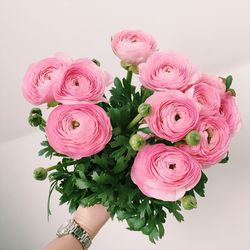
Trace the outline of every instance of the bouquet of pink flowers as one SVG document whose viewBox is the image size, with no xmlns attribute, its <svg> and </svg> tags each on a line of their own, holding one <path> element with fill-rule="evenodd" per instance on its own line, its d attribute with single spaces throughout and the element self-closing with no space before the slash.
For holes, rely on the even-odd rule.
<svg viewBox="0 0 250 250">
<path fill-rule="evenodd" d="M 116 216 L 118 220 L 126 220 L 129 230 L 140 231 L 147 235 L 152 242 L 163 237 L 167 213 L 172 213 L 178 221 L 182 221 L 181 208 L 188 209 L 196 208 L 197 204 L 196 196 L 205 196 L 204 190 L 207 178 L 203 171 L 216 163 L 226 163 L 228 159 L 228 148 L 233 135 L 239 130 L 241 123 L 235 100 L 235 91 L 231 88 L 232 75 L 225 78 L 210 76 L 199 71 L 184 57 L 178 53 L 158 51 L 156 42 L 152 36 L 137 30 L 125 30 L 114 35 L 111 43 L 113 52 L 121 61 L 121 65 L 126 71 L 126 78 L 114 78 L 100 67 L 100 63 L 94 59 L 83 58 L 74 60 L 61 53 L 46 58 L 31 65 L 25 75 L 22 87 L 24 97 L 33 105 L 47 104 L 51 111 L 47 119 L 43 117 L 41 109 L 33 107 L 29 116 L 29 123 L 45 133 L 45 140 L 41 143 L 43 147 L 38 154 L 47 157 L 58 157 L 58 164 L 45 168 L 37 168 L 34 172 L 34 177 L 38 180 L 44 180 L 48 176 L 50 183 L 49 198 L 54 189 L 61 193 L 60 204 L 68 203 L 70 213 L 80 206 L 91 206 L 95 204 L 102 204 L 107 207 L 112 219 Z M 132 83 L 132 74 L 138 75 L 141 86 L 138 90 Z M 104 93 L 107 86 L 113 82 L 114 86 L 110 89 L 111 96 L 108 101 Z M 48 205 L 48 215 L 50 210 Z"/>
</svg>

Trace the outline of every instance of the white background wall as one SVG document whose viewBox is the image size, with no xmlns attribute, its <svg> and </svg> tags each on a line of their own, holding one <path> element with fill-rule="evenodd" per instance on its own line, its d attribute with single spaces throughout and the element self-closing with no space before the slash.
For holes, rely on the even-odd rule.
<svg viewBox="0 0 250 250">
<path fill-rule="evenodd" d="M 118 62 L 110 48 L 110 36 L 117 31 L 126 28 L 140 28 L 154 35 L 158 41 L 160 48 L 166 50 L 173 49 L 185 54 L 203 71 L 217 75 L 226 75 L 231 72 L 234 77 L 234 86 L 237 91 L 238 104 L 243 120 L 243 128 L 231 143 L 230 163 L 226 165 L 219 165 L 207 170 L 209 180 L 206 191 L 206 199 L 199 199 L 199 207 L 195 211 L 185 212 L 185 222 L 180 224 L 170 216 L 165 226 L 166 236 L 154 247 L 143 234 L 127 231 L 125 222 L 109 221 L 95 239 L 92 249 L 99 250 L 103 249 L 140 250 L 150 249 L 193 250 L 250 250 L 250 244 L 250 170 L 248 161 L 250 134 L 250 117 L 249 113 L 250 99 L 249 81 L 250 77 L 250 18 L 249 14 L 250 2 L 246 0 L 230 1 L 198 1 L 193 0 L 185 1 L 115 1 L 47 0 L 40 1 L 30 0 L 0 0 L 0 106 L 0 245 L 0 250 L 26 250 L 41 249 L 54 235 L 59 224 L 68 218 L 67 207 L 59 207 L 57 194 L 52 197 L 52 215 L 49 224 L 46 220 L 46 203 L 49 183 L 41 183 L 32 179 L 33 168 L 50 164 L 47 160 L 37 156 L 42 135 L 27 125 L 26 119 L 31 106 L 24 101 L 20 91 L 20 82 L 29 63 L 58 51 L 64 51 L 75 57 L 88 56 L 98 58 L 106 69 L 115 75 L 124 72 L 119 69 Z"/>
</svg>

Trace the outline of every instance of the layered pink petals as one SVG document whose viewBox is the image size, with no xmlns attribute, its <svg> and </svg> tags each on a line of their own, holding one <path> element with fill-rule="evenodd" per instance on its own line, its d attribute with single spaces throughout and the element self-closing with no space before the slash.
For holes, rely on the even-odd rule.
<svg viewBox="0 0 250 250">
<path fill-rule="evenodd" d="M 228 149 L 230 141 L 230 132 L 229 127 L 225 119 L 220 116 L 213 116 L 209 117 L 201 117 L 201 118 L 195 129 L 200 132 L 201 138 L 200 143 L 195 146 L 191 146 L 182 144 L 179 147 L 184 150 L 188 153 L 199 162 L 200 162 L 203 167 L 208 167 L 219 162 L 219 161 L 223 159 Z"/>
<path fill-rule="evenodd" d="M 170 89 L 174 89 L 185 90 L 189 86 L 196 82 L 200 78 L 200 73 L 196 71 L 193 65 L 183 56 L 176 53 L 170 52 L 156 52 L 148 58 L 147 63 L 140 64 L 139 69 L 140 81 L 144 87 L 149 89 L 158 91 L 162 91 Z"/>
<path fill-rule="evenodd" d="M 23 94 L 27 101 L 34 105 L 39 105 L 44 103 L 49 102 L 54 100 L 52 86 L 55 73 L 56 72 L 70 63 L 71 63 L 71 59 L 68 58 L 62 54 L 56 54 L 55 56 L 46 58 L 31 65 L 28 69 L 25 75 L 22 86 L 22 90 Z"/>
<path fill-rule="evenodd" d="M 201 175 L 201 165 L 188 154 L 177 148 L 164 145 L 165 144 L 157 144 L 153 145 L 146 145 L 137 155 L 131 170 L 131 179 L 146 196 L 166 201 L 175 201 L 184 196 L 185 192 L 193 188 L 199 182 Z"/>
<path fill-rule="evenodd" d="M 137 65 L 143 62 L 145 62 L 150 55 L 155 52 L 157 46 L 156 42 L 153 37 L 140 30 L 125 30 L 115 34 L 112 39 L 112 43 L 111 45 L 114 52 L 121 60 L 129 64 L 132 64 Z"/>
<path fill-rule="evenodd" d="M 68 67 L 66 67 L 62 70 L 57 72 L 54 81 L 55 81 L 54 88 L 54 94 L 55 100 L 61 103 L 66 104 L 71 104 L 84 103 L 89 102 L 96 103 L 104 100 L 103 95 L 106 87 L 112 80 L 109 74 L 104 71 L 99 67 L 92 61 L 88 59 L 78 59 Z"/>
<path fill-rule="evenodd" d="M 236 104 L 236 100 L 235 97 L 230 95 L 230 93 L 226 92 L 222 97 L 220 110 L 220 114 L 224 117 L 229 126 L 230 132 L 230 133 L 232 136 L 241 129 L 241 120 L 239 112 Z"/>
<path fill-rule="evenodd" d="M 167 91 L 155 93 L 146 100 L 146 103 L 150 104 L 152 108 L 151 114 L 146 118 L 146 122 L 148 123 L 151 130 L 155 135 L 161 138 L 172 142 L 176 142 L 184 138 L 187 133 L 193 129 L 196 125 L 198 121 L 199 117 L 199 111 L 197 106 L 194 101 L 181 92 L 177 90 L 171 90 Z"/>
<path fill-rule="evenodd" d="M 217 114 L 219 110 L 221 103 L 221 89 L 216 86 L 218 79 L 211 78 L 205 77 L 206 78 L 202 78 L 195 84 L 189 89 L 185 92 L 187 95 L 195 100 L 200 108 L 200 114 L 208 116 Z"/>
<path fill-rule="evenodd" d="M 105 111 L 99 106 L 92 104 L 77 104 L 73 105 L 59 105 L 50 113 L 46 127 L 46 135 L 51 146 L 59 153 L 64 154 L 74 159 L 79 159 L 83 157 L 87 157 L 97 153 L 104 149 L 106 145 L 110 140 L 112 136 L 112 129 L 110 120 Z"/>
</svg>

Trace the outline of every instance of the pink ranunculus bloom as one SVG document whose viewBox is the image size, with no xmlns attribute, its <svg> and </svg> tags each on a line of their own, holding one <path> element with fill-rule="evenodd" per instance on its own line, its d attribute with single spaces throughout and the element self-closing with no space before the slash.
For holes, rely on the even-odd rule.
<svg viewBox="0 0 250 250">
<path fill-rule="evenodd" d="M 54 99 L 52 87 L 53 83 L 53 79 L 56 72 L 67 65 L 71 64 L 71 59 L 62 53 L 58 53 L 53 56 L 46 58 L 31 65 L 28 69 L 25 75 L 22 85 L 22 90 L 23 94 L 27 101 L 34 105 L 39 105 L 48 102 L 53 101 Z"/>
<path fill-rule="evenodd" d="M 156 92 L 145 101 L 147 103 L 151 105 L 152 111 L 150 115 L 145 118 L 146 122 L 148 123 L 151 130 L 155 135 L 161 138 L 172 142 L 176 142 L 184 138 L 186 134 L 192 130 L 196 125 L 198 121 L 199 117 L 199 110 L 194 100 L 186 96 L 185 94 L 178 90 L 170 90 L 162 92 Z"/>
<path fill-rule="evenodd" d="M 131 171 L 131 179 L 146 196 L 166 201 L 175 201 L 183 197 L 186 191 L 191 190 L 199 182 L 201 175 L 201 168 L 200 164 L 187 153 L 175 147 L 169 146 L 162 144 L 156 144 L 152 145 L 147 145 L 141 149 L 135 158 Z"/>
<path fill-rule="evenodd" d="M 206 74 L 202 74 L 200 81 L 197 82 L 202 82 L 207 84 L 211 86 L 216 88 L 220 93 L 220 94 L 224 94 L 224 93 L 226 90 L 226 86 L 222 79 L 217 77 L 211 76 Z"/>
<path fill-rule="evenodd" d="M 190 62 L 183 56 L 173 52 L 156 52 L 148 58 L 147 62 L 139 65 L 139 69 L 140 81 L 144 87 L 153 90 L 158 91 L 162 91 L 170 89 L 179 90 L 184 90 L 194 83 L 200 78 L 200 74 Z"/>
<path fill-rule="evenodd" d="M 200 143 L 195 146 L 191 146 L 184 144 L 179 145 L 180 148 L 184 150 L 191 155 L 205 168 L 217 163 L 223 159 L 228 149 L 230 141 L 230 134 L 229 127 L 224 118 L 218 115 L 217 116 L 205 117 L 201 117 L 195 129 L 200 132 L 201 138 Z"/>
<path fill-rule="evenodd" d="M 240 130 L 242 124 L 241 123 L 241 118 L 236 104 L 236 100 L 235 97 L 230 95 L 230 93 L 226 92 L 222 97 L 220 110 L 220 114 L 224 117 L 229 126 L 231 136 L 232 136 L 237 132 Z"/>
<path fill-rule="evenodd" d="M 124 30 L 118 33 L 117 33 L 112 37 L 112 41 L 111 45 L 114 52 L 121 60 L 129 64 L 132 64 L 137 65 L 143 62 L 145 62 L 150 55 L 155 52 L 157 46 L 156 42 L 152 36 L 142 31 L 138 30 Z"/>
<path fill-rule="evenodd" d="M 111 76 L 106 72 L 104 71 L 92 61 L 86 58 L 84 59 L 79 59 L 75 61 L 69 66 L 60 71 L 55 74 L 53 89 L 55 100 L 61 103 L 66 104 L 73 104 L 90 102 L 91 103 L 96 103 L 104 100 L 103 96 L 105 89 L 108 84 L 112 82 Z"/>
<path fill-rule="evenodd" d="M 200 109 L 200 115 L 203 115 L 208 116 L 218 114 L 221 103 L 221 90 L 216 87 L 216 86 L 218 79 L 214 78 L 202 77 L 196 83 L 185 92 L 188 96 L 194 99 L 197 103 Z"/>
<path fill-rule="evenodd" d="M 104 149 L 106 145 L 110 140 L 112 136 L 112 129 L 110 120 L 105 111 L 99 106 L 92 104 L 76 104 L 74 105 L 59 105 L 50 113 L 45 130 L 50 145 L 59 153 L 64 154 L 74 159 L 79 159 L 83 157 L 87 157 L 97 153 Z"/>
</svg>

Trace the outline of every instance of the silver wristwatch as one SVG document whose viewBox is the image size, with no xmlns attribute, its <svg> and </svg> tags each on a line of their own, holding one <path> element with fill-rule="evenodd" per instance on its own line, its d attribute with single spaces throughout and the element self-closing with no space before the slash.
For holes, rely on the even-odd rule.
<svg viewBox="0 0 250 250">
<path fill-rule="evenodd" d="M 58 228 L 56 235 L 59 237 L 61 236 L 70 234 L 74 236 L 75 238 L 79 240 L 84 249 L 85 250 L 87 250 L 91 244 L 92 243 L 90 238 L 85 230 L 78 225 L 73 219 L 71 219 L 67 221 Z"/>
</svg>

